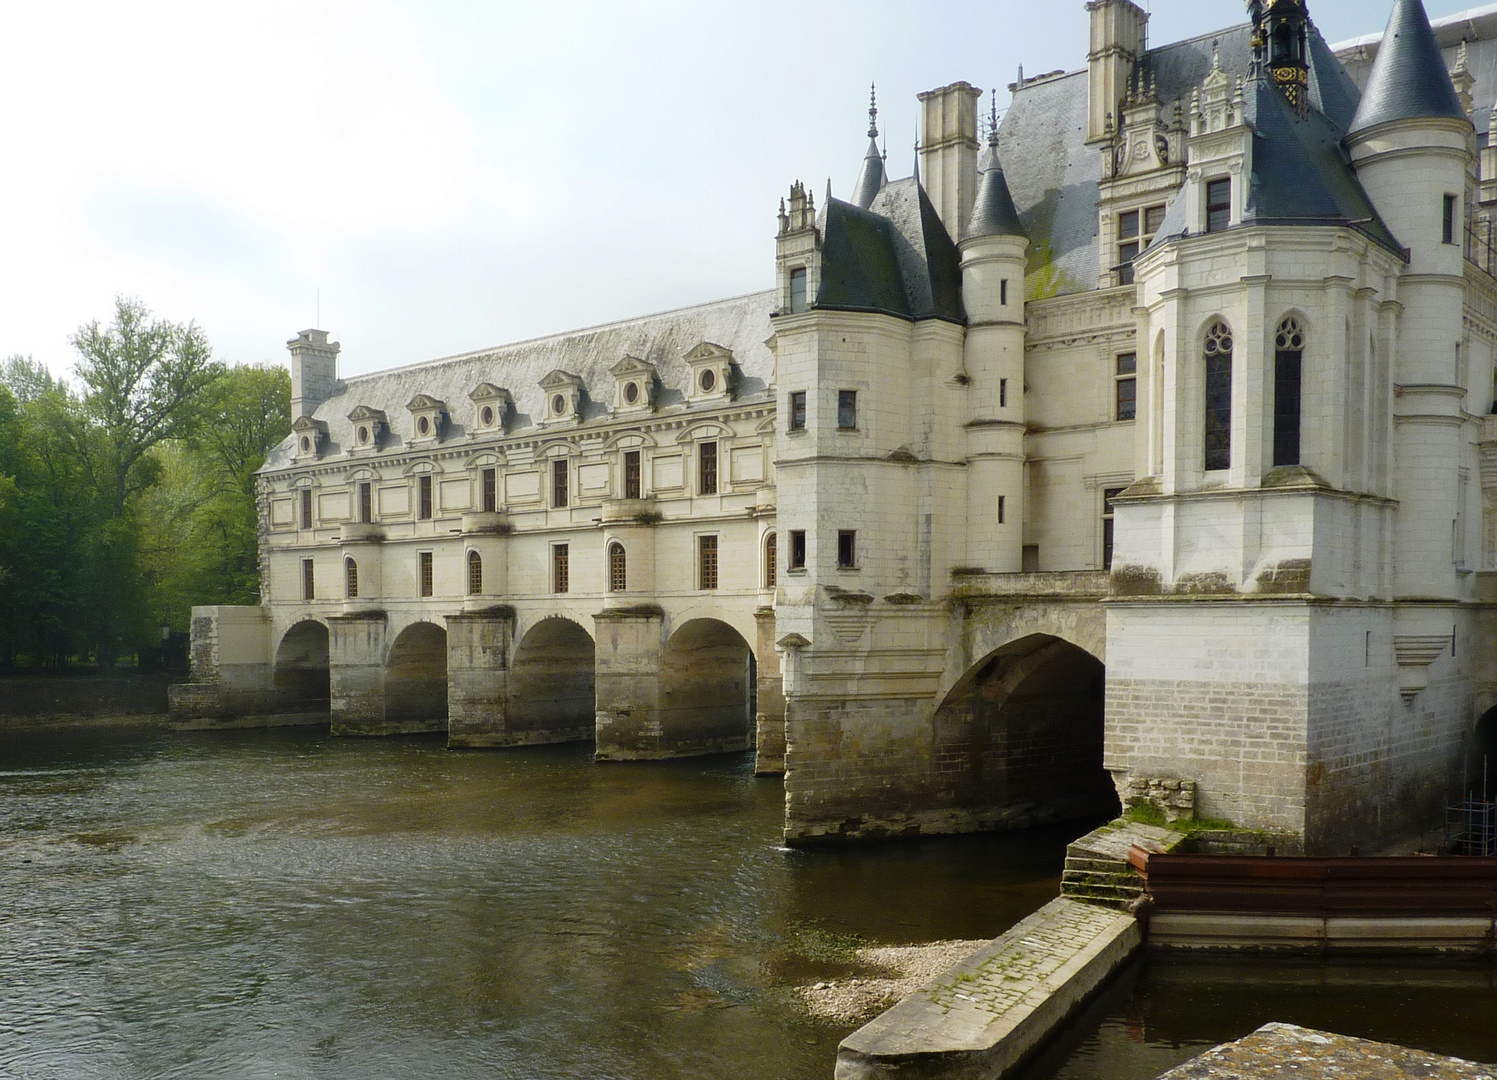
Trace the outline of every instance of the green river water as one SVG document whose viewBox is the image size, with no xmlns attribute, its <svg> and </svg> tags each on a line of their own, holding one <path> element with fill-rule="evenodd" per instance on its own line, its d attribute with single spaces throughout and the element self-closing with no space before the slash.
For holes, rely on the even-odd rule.
<svg viewBox="0 0 1497 1080">
<path fill-rule="evenodd" d="M 749 755 L 656 765 L 594 765 L 587 747 L 453 754 L 438 739 L 338 740 L 310 731 L 175 735 L 153 731 L 0 733 L 0 1076 L 8 1078 L 608 1078 L 829 1078 L 843 1028 L 810 1021 L 795 1003 L 793 986 L 847 974 L 847 947 L 994 936 L 1054 896 L 1069 828 L 833 851 L 790 852 L 779 847 L 782 784 L 753 777 Z M 1491 968 L 1154 963 L 1127 975 L 1031 1070 L 1031 1077 L 1143 1078 L 1270 1018 L 1314 1023 L 1497 1061 L 1497 994 Z"/>
</svg>

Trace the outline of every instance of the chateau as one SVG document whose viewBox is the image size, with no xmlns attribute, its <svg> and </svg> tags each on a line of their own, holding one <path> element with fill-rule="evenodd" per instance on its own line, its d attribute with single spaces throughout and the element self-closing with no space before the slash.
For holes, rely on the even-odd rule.
<svg viewBox="0 0 1497 1080">
<path fill-rule="evenodd" d="M 292 339 L 293 431 L 261 471 L 262 605 L 194 610 L 193 681 L 173 694 L 184 717 L 328 718 L 336 734 L 442 731 L 462 748 L 590 740 L 604 761 L 757 749 L 760 772 L 784 772 L 789 843 L 1001 828 L 1106 812 L 1134 798 L 1279 834 L 1313 852 L 1376 851 L 1435 824 L 1497 744 L 1497 488 L 1497 287 L 1489 221 L 1497 204 L 1497 152 L 1486 131 L 1497 91 L 1497 13 L 1430 22 L 1420 0 L 1394 0 L 1389 30 L 1332 51 L 1301 0 L 1249 0 L 1247 22 L 1203 38 L 1153 46 L 1146 13 L 1130 0 L 1092 0 L 1085 67 L 1015 82 L 1004 120 L 964 81 L 923 94 L 918 175 L 893 181 L 874 140 L 846 201 L 794 184 L 779 211 L 771 291 L 342 380 L 336 343 L 318 329 Z"/>
</svg>

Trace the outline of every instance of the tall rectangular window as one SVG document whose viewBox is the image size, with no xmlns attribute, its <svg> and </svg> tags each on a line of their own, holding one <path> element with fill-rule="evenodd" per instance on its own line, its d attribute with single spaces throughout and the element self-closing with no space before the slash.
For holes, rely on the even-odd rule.
<svg viewBox="0 0 1497 1080">
<path fill-rule="evenodd" d="M 345 586 L 346 596 L 351 599 L 357 599 L 359 594 L 358 581 L 358 570 L 356 561 L 352 558 L 345 558 Z"/>
<path fill-rule="evenodd" d="M 1008 379 L 999 379 L 999 403 L 1000 407 L 1007 407 L 1008 403 Z"/>
<path fill-rule="evenodd" d="M 1297 324 L 1290 319 L 1281 324 L 1276 343 L 1274 376 L 1273 445 L 1273 466 L 1300 465 L 1301 447 L 1302 371 L 1302 337 Z"/>
<path fill-rule="evenodd" d="M 790 548 L 788 569 L 793 570 L 805 570 L 807 561 L 807 539 L 805 530 L 791 530 L 789 534 L 790 542 Z"/>
<path fill-rule="evenodd" d="M 485 468 L 481 474 L 481 507 L 483 512 L 492 513 L 497 510 L 497 470 L 493 468 Z"/>
<path fill-rule="evenodd" d="M 1231 182 L 1230 178 L 1207 181 L 1206 232 L 1211 233 L 1224 231 L 1230 227 L 1231 213 Z"/>
<path fill-rule="evenodd" d="M 857 430 L 857 392 L 852 390 L 839 390 L 838 395 L 838 430 Z"/>
<path fill-rule="evenodd" d="M 640 451 L 629 451 L 624 454 L 624 492 L 623 497 L 627 499 L 642 499 L 642 460 Z"/>
<path fill-rule="evenodd" d="M 699 589 L 704 590 L 717 590 L 719 576 L 718 549 L 718 536 L 699 536 Z"/>
<path fill-rule="evenodd" d="M 422 597 L 432 597 L 434 593 L 434 557 L 432 552 L 419 552 L 418 559 L 419 594 Z"/>
<path fill-rule="evenodd" d="M 777 554 L 777 533 L 770 533 L 765 540 L 765 570 L 764 575 L 765 587 L 772 589 L 777 586 L 778 559 Z"/>
<path fill-rule="evenodd" d="M 1443 244 L 1454 244 L 1456 240 L 1456 229 L 1457 195 L 1446 194 L 1443 201 L 1442 240 Z"/>
<path fill-rule="evenodd" d="M 789 406 L 788 431 L 801 431 L 805 429 L 807 421 L 807 393 L 803 391 L 793 391 L 789 396 Z"/>
<path fill-rule="evenodd" d="M 1104 490 L 1104 502 L 1102 518 L 1103 545 L 1102 564 L 1104 569 L 1110 569 L 1113 561 L 1114 539 L 1114 501 L 1122 492 L 1124 488 L 1110 488 Z"/>
<path fill-rule="evenodd" d="M 1000 282 L 1000 304 L 1006 306 L 1008 302 L 1009 281 L 1003 278 Z"/>
<path fill-rule="evenodd" d="M 1136 414 L 1136 353 L 1126 353 L 1117 356 L 1115 371 L 1115 419 L 1119 421 L 1135 420 Z"/>
<path fill-rule="evenodd" d="M 1006 497 L 1001 495 L 997 497 L 997 523 L 1001 525 L 1006 523 Z"/>
<path fill-rule="evenodd" d="M 796 268 L 791 270 L 790 279 L 790 310 L 791 314 L 802 313 L 807 310 L 807 268 Z"/>
<path fill-rule="evenodd" d="M 1143 209 L 1129 211 L 1118 215 L 1118 238 L 1117 267 L 1121 286 L 1134 283 L 1134 261 L 1149 244 L 1162 226 L 1166 208 L 1162 204 Z"/>
<path fill-rule="evenodd" d="M 468 569 L 468 591 L 470 595 L 480 595 L 483 591 L 482 559 L 479 552 L 470 550 L 467 557 Z"/>
<path fill-rule="evenodd" d="M 712 495 L 718 493 L 718 444 L 713 442 L 699 444 L 699 478 L 698 493 L 704 495 Z"/>
<path fill-rule="evenodd" d="M 856 534 L 855 530 L 838 530 L 838 568 L 843 569 L 853 569 L 857 568 Z"/>
<path fill-rule="evenodd" d="M 302 585 L 303 599 L 307 601 L 315 599 L 315 584 L 314 561 L 310 559 L 303 559 L 301 564 L 302 568 Z"/>
<path fill-rule="evenodd" d="M 363 523 L 371 523 L 373 518 L 372 483 L 368 482 L 359 483 L 359 521 Z"/>
<path fill-rule="evenodd" d="M 568 483 L 568 462 L 564 459 L 557 459 L 552 462 L 552 508 L 558 508 L 567 507 L 569 498 Z"/>
<path fill-rule="evenodd" d="M 430 520 L 433 516 L 433 492 L 432 477 L 428 475 L 420 475 L 418 479 L 418 517 L 423 520 Z"/>
<path fill-rule="evenodd" d="M 560 594 L 569 592 L 569 544 L 558 544 L 553 546 L 553 592 Z"/>
<path fill-rule="evenodd" d="M 1233 343 L 1230 331 L 1223 322 L 1217 321 L 1211 326 L 1204 348 L 1205 387 L 1204 444 L 1204 467 L 1206 471 L 1225 470 L 1231 466 L 1232 374 L 1232 353 Z"/>
<path fill-rule="evenodd" d="M 311 489 L 303 488 L 300 492 L 300 527 L 305 530 L 313 528 L 313 495 Z"/>
</svg>

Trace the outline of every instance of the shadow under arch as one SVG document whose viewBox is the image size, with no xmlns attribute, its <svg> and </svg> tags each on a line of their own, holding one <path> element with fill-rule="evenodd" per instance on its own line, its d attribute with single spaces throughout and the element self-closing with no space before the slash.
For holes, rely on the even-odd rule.
<svg viewBox="0 0 1497 1080">
<path fill-rule="evenodd" d="M 675 757 L 744 751 L 753 747 L 756 717 L 757 665 L 753 650 L 740 632 L 728 624 L 713 618 L 695 618 L 681 624 L 669 638 L 661 655 L 659 713 L 661 745 Z"/>
<path fill-rule="evenodd" d="M 516 645 L 509 673 L 506 710 L 506 730 L 516 743 L 550 743 L 594 741 L 596 728 L 595 647 L 592 636 L 579 624 L 564 617 L 552 616 L 535 623 Z"/>
<path fill-rule="evenodd" d="M 285 712 L 329 713 L 331 699 L 329 630 L 325 624 L 314 620 L 307 620 L 294 624 L 283 636 L 277 648 L 273 668 L 273 684 L 281 693 Z"/>
<path fill-rule="evenodd" d="M 417 622 L 403 629 L 390 648 L 385 665 L 385 708 L 386 722 L 400 732 L 445 731 L 448 719 L 447 633 L 444 628 L 428 622 Z"/>
<path fill-rule="evenodd" d="M 1467 793 L 1482 798 L 1491 799 L 1497 796 L 1497 705 L 1482 715 L 1475 725 L 1467 767 Z"/>
<path fill-rule="evenodd" d="M 1051 635 L 1035 634 L 1009 643 L 978 660 L 951 688 L 933 717 L 933 749 L 942 796 L 973 829 L 1005 829 L 1116 814 L 1120 805 L 1110 775 L 1103 766 L 1105 666 L 1081 647 Z"/>
</svg>

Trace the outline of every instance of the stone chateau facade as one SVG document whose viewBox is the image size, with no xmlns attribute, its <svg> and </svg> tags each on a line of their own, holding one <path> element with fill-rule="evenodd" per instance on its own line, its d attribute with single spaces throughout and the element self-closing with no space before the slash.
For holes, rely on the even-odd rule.
<svg viewBox="0 0 1497 1080">
<path fill-rule="evenodd" d="M 784 773 L 790 843 L 1014 827 L 1106 812 L 1132 797 L 1299 838 L 1310 852 L 1374 851 L 1433 824 L 1497 749 L 1497 393 L 1497 291 L 1490 222 L 1497 199 L 1497 145 L 1487 145 L 1497 85 L 1497 14 L 1430 23 L 1419 0 L 1394 0 L 1389 30 L 1332 50 L 1301 0 L 1250 0 L 1247 22 L 1203 38 L 1153 46 L 1146 12 L 1129 0 L 1092 0 L 1084 67 L 1015 82 L 1004 121 L 963 81 L 920 95 L 923 129 L 916 177 L 891 181 L 875 139 L 847 201 L 794 185 L 779 211 L 773 289 L 751 296 L 341 380 L 337 345 L 318 329 L 292 339 L 293 430 L 261 472 L 263 603 L 194 610 L 194 682 L 174 691 L 180 715 L 264 719 L 326 714 L 335 733 L 366 735 L 442 730 L 454 748 L 591 740 L 605 761 L 757 749 L 761 773 Z"/>
</svg>

